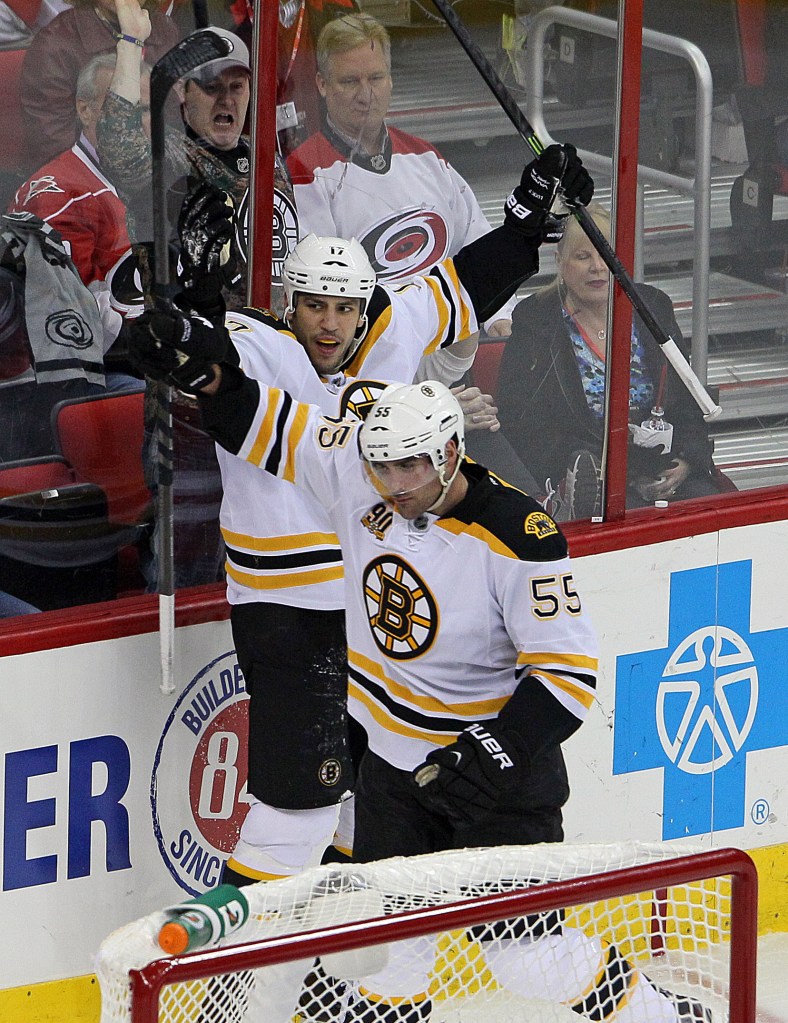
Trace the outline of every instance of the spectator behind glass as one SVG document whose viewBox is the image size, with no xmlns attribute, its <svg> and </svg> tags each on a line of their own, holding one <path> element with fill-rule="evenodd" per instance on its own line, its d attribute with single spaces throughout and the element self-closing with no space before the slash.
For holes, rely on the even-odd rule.
<svg viewBox="0 0 788 1023">
<path fill-rule="evenodd" d="M 324 126 L 288 157 L 302 236 L 311 231 L 317 234 L 359 239 L 381 283 L 389 286 L 429 272 L 431 267 L 491 229 L 469 185 L 428 142 L 385 125 L 392 92 L 390 39 L 386 28 L 368 14 L 348 14 L 328 22 L 318 37 L 316 86 L 325 103 Z M 466 426 L 473 431 L 468 439 L 470 456 L 486 463 L 511 483 L 533 494 L 535 482 L 500 433 L 494 408 L 477 424 L 469 414 L 473 402 L 493 400 L 475 388 L 454 388 L 466 415 Z M 415 380 L 438 379 L 450 386 L 470 369 L 477 347 L 477 337 L 423 358 Z M 488 334 L 501 337 L 509 335 L 514 299 L 485 323 Z"/>
<path fill-rule="evenodd" d="M 611 275 L 575 219 L 570 218 L 556 251 L 557 275 L 551 284 L 520 302 L 515 309 L 512 334 L 502 358 L 497 399 L 502 430 L 548 494 L 566 479 L 570 508 L 561 517 L 585 518 L 599 511 L 598 473 L 604 436 L 605 366 L 608 348 L 607 311 Z M 644 507 L 658 500 L 679 500 L 717 494 L 720 488 L 713 477 L 712 445 L 700 410 L 638 316 L 634 315 L 631 345 L 630 431 L 648 419 L 655 404 L 664 408 L 664 420 L 673 426 L 671 453 L 662 455 L 660 449 L 629 444 L 628 459 L 628 507 Z M 658 289 L 642 283 L 636 287 L 657 320 L 687 354 L 668 295 Z M 610 215 L 602 208 L 592 204 L 588 209 L 606 238 L 610 236 Z"/>
<path fill-rule="evenodd" d="M 115 264 L 129 253 L 130 245 L 126 224 L 126 208 L 112 183 L 103 172 L 97 152 L 96 126 L 116 64 L 115 54 L 103 54 L 92 58 L 79 74 L 76 86 L 76 112 L 82 131 L 73 146 L 36 170 L 18 190 L 10 207 L 11 212 L 32 212 L 58 231 L 70 249 L 71 257 L 82 280 L 95 295 L 101 312 L 107 349 L 116 338 L 122 322 L 120 315 L 111 308 L 107 278 Z M 146 68 L 141 81 L 143 100 L 143 126 L 149 136 L 149 75 Z M 126 386 L 136 382 L 126 377 Z"/>
<path fill-rule="evenodd" d="M 296 114 L 296 123 L 289 123 L 279 136 L 287 153 L 319 127 L 320 119 L 319 97 L 313 88 L 316 69 L 315 42 L 324 24 L 330 19 L 339 15 L 351 13 L 358 8 L 353 0 L 279 0 L 279 26 L 277 36 L 277 105 L 293 103 Z M 254 9 L 251 0 L 234 0 L 230 8 L 238 35 L 251 47 Z"/>
<path fill-rule="evenodd" d="M 302 233 L 355 238 L 364 246 L 380 282 L 387 285 L 427 272 L 434 265 L 491 229 L 469 185 L 429 143 L 385 124 L 392 92 L 390 40 L 386 28 L 369 15 L 352 14 L 331 20 L 321 31 L 317 45 L 317 88 L 325 103 L 324 126 L 288 157 Z M 485 323 L 489 335 L 508 336 L 513 302 Z"/>
<path fill-rule="evenodd" d="M 250 169 L 250 142 L 243 132 L 250 96 L 250 68 L 248 52 L 239 39 L 233 36 L 236 48 L 230 57 L 208 62 L 174 87 L 182 108 L 183 130 L 168 127 L 165 136 L 166 175 L 172 219 L 177 219 L 179 205 L 186 191 L 197 182 L 206 180 L 230 195 L 243 216 Z M 175 556 L 175 581 L 177 588 L 217 581 L 223 577 L 224 550 L 219 530 L 221 478 L 213 442 L 202 430 L 199 411 L 194 400 L 177 392 L 172 402 L 175 468 L 173 481 Z M 143 129 L 140 93 L 142 56 L 139 48 L 121 39 L 117 45 L 117 65 L 97 128 L 100 159 L 129 207 L 129 232 L 137 252 L 154 237 L 151 209 L 151 150 Z M 116 0 L 116 15 L 123 33 L 146 41 L 154 23 L 146 8 L 136 0 Z M 155 403 L 150 391 L 146 403 L 145 450 L 146 483 L 156 493 L 156 458 Z M 245 276 L 242 272 L 231 290 L 225 289 L 223 298 L 230 306 L 241 306 L 245 299 Z M 158 572 L 155 536 L 149 565 L 144 566 L 149 590 L 155 590 Z M 132 272 L 113 275 L 113 293 L 116 280 L 130 282 L 135 278 Z M 124 306 L 132 305 L 133 295 L 122 295 Z M 135 295 L 141 312 L 142 293 Z"/>
<path fill-rule="evenodd" d="M 59 14 L 34 36 L 25 58 L 20 87 L 21 100 L 28 130 L 28 155 L 30 168 L 41 165 L 72 146 L 78 136 L 78 128 L 74 114 L 76 85 L 79 72 L 91 58 L 101 53 L 114 53 L 120 31 L 113 0 L 73 0 L 73 7 Z M 145 6 L 151 10 L 151 33 L 145 47 L 145 59 L 151 66 L 179 40 L 179 31 L 175 23 L 158 9 L 155 0 L 145 0 Z"/>
</svg>

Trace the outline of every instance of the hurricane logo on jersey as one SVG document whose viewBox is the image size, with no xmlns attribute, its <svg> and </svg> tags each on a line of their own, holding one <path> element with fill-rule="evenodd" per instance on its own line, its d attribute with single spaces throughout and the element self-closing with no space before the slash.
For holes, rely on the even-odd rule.
<svg viewBox="0 0 788 1023">
<path fill-rule="evenodd" d="M 340 401 L 340 418 L 354 417 L 365 421 L 372 406 L 384 389 L 386 385 L 378 381 L 360 380 L 351 381 L 343 390 Z"/>
<path fill-rule="evenodd" d="M 426 584 L 404 560 L 392 555 L 387 555 L 371 560 L 364 573 L 363 586 L 369 623 L 375 643 L 385 656 L 399 661 L 423 655 L 432 646 L 438 631 L 438 613 L 436 601 Z"/>
<path fill-rule="evenodd" d="M 412 208 L 389 216 L 375 225 L 359 240 L 366 251 L 379 283 L 383 284 L 425 273 L 448 255 L 449 233 L 444 219 L 434 211 Z"/>
<path fill-rule="evenodd" d="M 125 318 L 133 318 L 142 314 L 144 310 L 144 299 L 139 265 L 135 255 L 130 248 L 115 264 L 107 274 L 106 282 L 109 287 L 111 307 Z"/>
<path fill-rule="evenodd" d="M 683 640 L 669 658 L 657 694 L 657 726 L 660 742 L 669 759 L 681 770 L 690 774 L 708 774 L 725 766 L 742 747 L 752 727 L 758 703 L 758 671 L 747 643 L 734 630 L 718 625 L 699 629 Z M 703 683 L 710 671 L 713 677 L 713 695 Z M 708 660 L 704 644 L 710 647 Z"/>
</svg>

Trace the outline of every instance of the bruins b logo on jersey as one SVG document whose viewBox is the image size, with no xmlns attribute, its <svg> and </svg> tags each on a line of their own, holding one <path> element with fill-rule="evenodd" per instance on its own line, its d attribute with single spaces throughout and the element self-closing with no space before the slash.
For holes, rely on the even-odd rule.
<svg viewBox="0 0 788 1023">
<path fill-rule="evenodd" d="M 359 379 L 351 382 L 345 387 L 342 393 L 340 403 L 340 417 L 344 418 L 353 416 L 361 420 L 365 420 L 372 406 L 382 392 L 386 385 L 378 381 Z"/>
<path fill-rule="evenodd" d="M 431 647 L 437 633 L 438 613 L 435 599 L 422 579 L 404 560 L 392 555 L 385 555 L 373 560 L 368 564 L 364 574 L 364 592 L 369 622 L 374 641 L 383 654 L 393 659 L 404 660 L 422 655 Z"/>
</svg>

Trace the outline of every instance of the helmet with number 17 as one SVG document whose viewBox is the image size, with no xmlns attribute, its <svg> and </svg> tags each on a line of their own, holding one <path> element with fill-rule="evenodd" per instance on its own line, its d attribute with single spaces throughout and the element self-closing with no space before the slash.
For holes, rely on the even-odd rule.
<svg viewBox="0 0 788 1023">
<path fill-rule="evenodd" d="M 283 267 L 283 287 L 287 304 L 284 314 L 285 321 L 295 311 L 296 293 L 360 299 L 360 322 L 356 332 L 356 343 L 362 340 L 368 328 L 367 319 L 365 314 L 367 303 L 376 285 L 376 275 L 361 244 L 355 239 L 347 240 L 335 237 L 320 237 L 311 233 L 298 243 L 285 260 Z"/>
</svg>

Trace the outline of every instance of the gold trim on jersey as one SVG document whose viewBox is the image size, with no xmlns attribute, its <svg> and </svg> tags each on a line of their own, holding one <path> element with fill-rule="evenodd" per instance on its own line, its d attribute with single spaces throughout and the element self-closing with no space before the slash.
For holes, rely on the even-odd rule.
<svg viewBox="0 0 788 1023">
<path fill-rule="evenodd" d="M 361 343 L 355 351 L 351 360 L 344 369 L 347 376 L 358 376 L 362 370 L 363 364 L 372 348 L 390 324 L 393 312 L 390 302 L 377 318 L 365 335 Z"/>
<path fill-rule="evenodd" d="M 268 393 L 266 410 L 246 460 L 255 465 L 260 465 L 270 444 L 278 411 L 283 393 L 279 388 L 269 388 Z"/>
<path fill-rule="evenodd" d="M 460 703 L 446 703 L 436 698 L 414 693 L 404 684 L 393 679 L 386 674 L 380 664 L 360 652 L 348 649 L 348 663 L 384 685 L 390 695 L 398 701 L 429 712 L 439 713 L 445 716 L 467 717 L 472 721 L 482 717 L 488 717 L 498 713 L 508 701 L 511 694 L 490 699 Z"/>
<path fill-rule="evenodd" d="M 438 331 L 434 334 L 432 339 L 424 349 L 424 354 L 431 354 L 440 347 L 441 341 L 445 339 L 447 328 L 450 321 L 449 305 L 438 280 L 433 277 L 425 277 L 424 279 L 432 291 L 439 317 Z"/>
<path fill-rule="evenodd" d="M 404 737 L 427 741 L 443 746 L 448 745 L 456 740 L 456 734 L 434 733 L 424 730 L 418 730 L 405 724 L 382 708 L 370 695 L 351 680 L 348 685 L 348 696 L 356 699 L 365 706 L 375 721 L 388 732 L 394 733 Z"/>
<path fill-rule="evenodd" d="M 259 576 L 240 571 L 228 559 L 225 563 L 226 573 L 236 582 L 249 588 L 262 590 L 311 585 L 319 583 L 340 580 L 344 579 L 344 570 L 342 565 L 324 569 L 318 569 L 282 574 Z"/>
<path fill-rule="evenodd" d="M 596 673 L 598 669 L 598 658 L 580 654 L 564 654 L 541 652 L 518 652 L 517 661 L 518 666 L 523 664 L 536 665 L 567 666 L 565 667 L 584 669 L 590 672 Z"/>
<path fill-rule="evenodd" d="M 221 532 L 227 546 L 226 573 L 238 584 L 259 590 L 278 589 L 330 582 L 343 579 L 344 573 L 342 562 L 337 556 L 340 551 L 339 539 L 335 533 L 316 532 L 270 537 L 257 537 L 232 531 L 222 526 Z M 300 553 L 310 549 L 314 552 L 316 564 L 310 568 L 296 564 L 291 568 L 283 564 L 289 553 L 295 560 Z M 266 555 L 284 555 L 273 560 L 278 562 L 276 566 L 261 564 L 252 566 L 240 563 L 240 557 L 245 554 L 254 555 L 260 551 L 260 560 L 264 561 Z M 236 551 L 239 561 L 234 561 L 233 556 Z"/>
<path fill-rule="evenodd" d="M 458 519 L 450 518 L 440 518 L 435 521 L 434 525 L 454 535 L 466 534 L 480 540 L 488 546 L 493 552 L 518 561 L 521 560 L 516 554 L 493 533 L 486 529 L 477 522 L 465 523 Z"/>
<path fill-rule="evenodd" d="M 308 421 L 310 406 L 298 402 L 295 409 L 292 424 L 287 432 L 285 469 L 281 475 L 283 479 L 292 483 L 295 479 L 295 451 L 302 437 Z"/>
<path fill-rule="evenodd" d="M 264 538 L 238 533 L 222 527 L 221 532 L 224 539 L 230 545 L 251 550 L 276 551 L 324 546 L 340 547 L 338 537 L 335 533 L 327 533 L 321 532 L 286 535 Z"/>
<path fill-rule="evenodd" d="M 451 280 L 455 288 L 461 311 L 461 325 L 458 335 L 458 340 L 462 340 L 470 336 L 470 312 L 469 308 L 462 298 L 462 287 L 453 259 L 443 261 L 441 268 Z"/>
<path fill-rule="evenodd" d="M 530 676 L 545 680 L 556 688 L 565 693 L 588 710 L 595 700 L 595 690 L 589 690 L 580 683 L 559 675 L 541 669 Z"/>
</svg>

